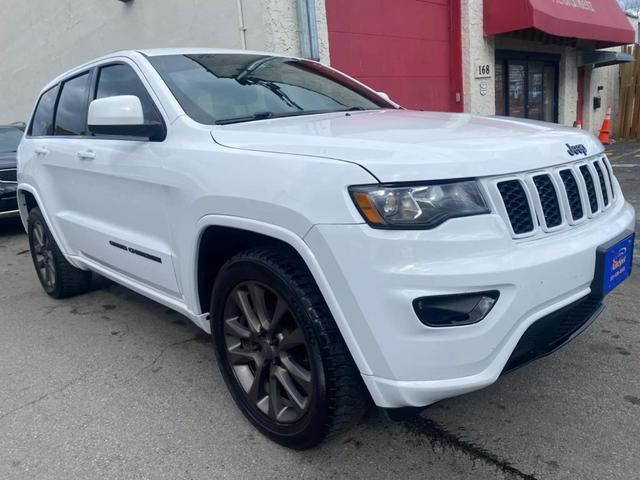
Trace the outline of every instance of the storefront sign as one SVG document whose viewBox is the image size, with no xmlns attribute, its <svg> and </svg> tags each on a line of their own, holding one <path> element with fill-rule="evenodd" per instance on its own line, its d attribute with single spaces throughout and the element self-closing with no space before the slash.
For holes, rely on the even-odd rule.
<svg viewBox="0 0 640 480">
<path fill-rule="evenodd" d="M 552 0 L 554 4 L 556 4 L 574 8 L 591 11 L 596 11 L 593 7 L 592 2 L 588 0 Z"/>
<path fill-rule="evenodd" d="M 493 73 L 492 70 L 492 66 L 489 64 L 477 64 L 475 68 L 475 78 L 488 78 L 492 77 Z"/>
</svg>

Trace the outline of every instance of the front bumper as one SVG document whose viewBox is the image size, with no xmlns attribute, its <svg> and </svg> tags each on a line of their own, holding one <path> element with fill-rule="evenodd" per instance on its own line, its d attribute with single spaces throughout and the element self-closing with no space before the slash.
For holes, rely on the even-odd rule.
<svg viewBox="0 0 640 480">
<path fill-rule="evenodd" d="M 544 239 L 513 241 L 500 216 L 490 215 L 452 220 L 432 231 L 377 231 L 365 225 L 318 225 L 304 238 L 319 261 L 347 324 L 340 327 L 351 330 L 347 337 L 358 343 L 350 346 L 374 401 L 380 407 L 390 408 L 426 406 L 442 399 L 480 389 L 496 381 L 505 368 L 519 341 L 534 322 L 588 296 L 594 275 L 597 247 L 635 227 L 635 212 L 629 204 L 620 201 L 603 216 L 564 232 L 550 235 Z M 430 328 L 419 322 L 411 303 L 417 297 L 500 290 L 500 299 L 488 316 L 478 324 L 451 328 Z"/>
</svg>

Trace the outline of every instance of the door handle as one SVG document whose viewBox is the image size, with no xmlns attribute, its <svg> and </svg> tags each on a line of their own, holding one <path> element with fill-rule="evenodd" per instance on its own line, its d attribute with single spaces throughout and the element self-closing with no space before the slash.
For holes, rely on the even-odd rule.
<svg viewBox="0 0 640 480">
<path fill-rule="evenodd" d="M 38 155 L 47 155 L 49 151 L 48 150 L 47 148 L 43 147 L 38 147 L 36 148 L 35 149 L 35 153 Z"/>
<path fill-rule="evenodd" d="M 87 151 L 82 151 L 77 153 L 77 157 L 82 160 L 91 160 L 95 159 L 95 153 L 91 150 L 85 150 Z"/>
</svg>

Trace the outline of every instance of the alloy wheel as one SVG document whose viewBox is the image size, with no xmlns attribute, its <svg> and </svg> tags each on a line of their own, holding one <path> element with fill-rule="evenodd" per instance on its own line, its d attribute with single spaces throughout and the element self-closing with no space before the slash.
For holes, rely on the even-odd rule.
<svg viewBox="0 0 640 480">
<path fill-rule="evenodd" d="M 254 281 L 247 281 L 236 286 L 227 298 L 224 313 L 224 334 L 227 359 L 248 401 L 271 420 L 279 423 L 290 424 L 299 421 L 309 411 L 314 392 L 309 350 L 303 333 L 285 299 L 268 286 Z"/>
<path fill-rule="evenodd" d="M 53 290 L 55 287 L 56 268 L 54 258 L 54 254 L 52 246 L 52 242 L 42 223 L 38 221 L 34 223 L 32 231 L 33 241 L 34 257 L 38 273 L 43 283 L 48 290 Z"/>
</svg>

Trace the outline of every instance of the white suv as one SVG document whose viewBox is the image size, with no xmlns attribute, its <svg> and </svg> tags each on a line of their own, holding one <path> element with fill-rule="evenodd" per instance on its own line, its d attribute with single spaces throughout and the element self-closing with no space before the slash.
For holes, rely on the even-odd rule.
<svg viewBox="0 0 640 480">
<path fill-rule="evenodd" d="M 51 82 L 41 94 L 18 153 L 19 209 L 28 232 L 35 269 L 47 294 L 59 299 L 88 289 L 92 270 L 184 314 L 213 337 L 220 369 L 238 406 L 255 426 L 275 441 L 293 448 L 308 448 L 360 418 L 370 400 L 393 416 L 495 383 L 501 374 L 556 349 L 588 326 L 602 310 L 602 298 L 631 273 L 635 213 L 624 198 L 600 143 L 590 133 L 538 122 L 457 114 L 408 111 L 347 76 L 313 61 L 256 52 L 213 50 L 151 50 L 114 53 L 74 69 Z"/>
</svg>

